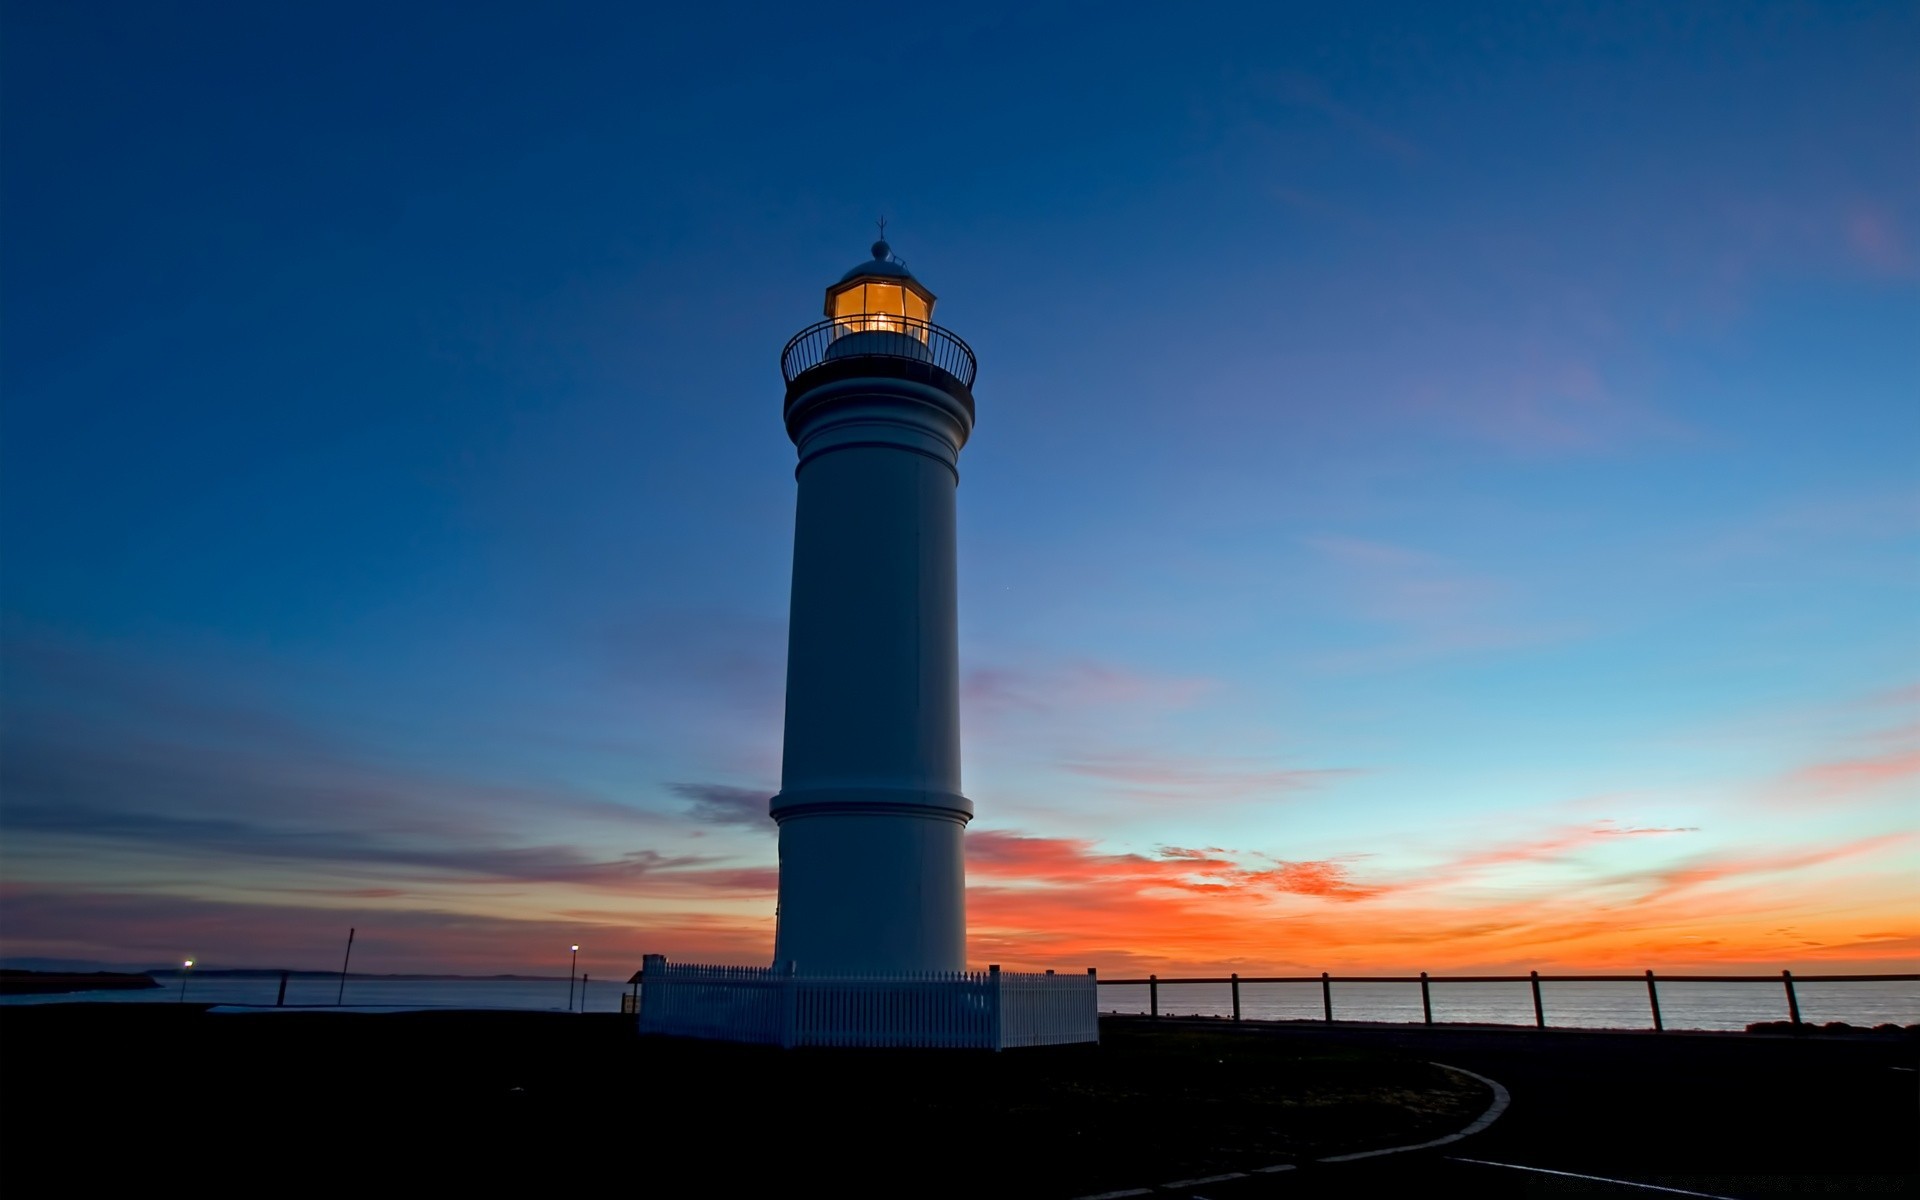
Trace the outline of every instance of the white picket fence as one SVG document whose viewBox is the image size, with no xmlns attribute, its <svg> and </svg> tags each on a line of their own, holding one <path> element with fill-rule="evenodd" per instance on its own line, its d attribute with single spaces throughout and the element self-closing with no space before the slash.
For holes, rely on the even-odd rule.
<svg viewBox="0 0 1920 1200">
<path fill-rule="evenodd" d="M 999 970 L 844 976 L 810 976 L 790 970 L 670 963 L 662 956 L 648 955 L 640 975 L 639 1029 L 647 1033 L 785 1046 L 943 1047 L 1000 1049 L 1098 1041 L 1097 978 L 1091 970 L 1085 975 L 1014 973 Z"/>
</svg>

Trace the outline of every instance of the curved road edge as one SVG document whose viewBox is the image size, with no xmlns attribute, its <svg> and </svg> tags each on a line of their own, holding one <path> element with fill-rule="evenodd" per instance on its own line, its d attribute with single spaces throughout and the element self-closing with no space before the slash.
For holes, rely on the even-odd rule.
<svg viewBox="0 0 1920 1200">
<path fill-rule="evenodd" d="M 1434 1062 L 1429 1064 L 1478 1081 L 1493 1089 L 1494 1100 L 1485 1111 L 1469 1125 L 1458 1131 L 1426 1142 L 1319 1158 L 1315 1161 L 1321 1163 L 1341 1163 L 1433 1148 L 1453 1143 L 1482 1132 L 1496 1121 L 1510 1105 L 1511 1097 L 1507 1089 L 1496 1080 L 1456 1066 Z"/>
<path fill-rule="evenodd" d="M 1512 1101 L 1506 1087 L 1497 1081 L 1464 1068 L 1434 1062 L 1429 1065 L 1473 1079 L 1488 1086 L 1493 1091 L 1493 1101 L 1476 1119 L 1458 1131 L 1423 1142 L 1315 1159 L 1310 1161 L 1320 1164 L 1342 1163 L 1434 1148 L 1460 1141 L 1484 1131 L 1502 1116 Z M 1120 1200 L 1124 1198 L 1150 1196 L 1157 1192 L 1179 1191 L 1203 1185 L 1246 1179 L 1259 1175 L 1272 1175 L 1297 1169 L 1292 1162 L 1244 1171 L 1229 1172 L 1200 1178 L 1173 1181 L 1155 1185 L 1109 1191 L 1080 1197 L 1076 1200 Z"/>
</svg>

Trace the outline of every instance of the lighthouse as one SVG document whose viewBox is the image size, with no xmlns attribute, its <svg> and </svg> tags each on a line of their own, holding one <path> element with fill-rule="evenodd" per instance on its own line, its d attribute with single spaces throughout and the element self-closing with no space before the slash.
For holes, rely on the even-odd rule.
<svg viewBox="0 0 1920 1200">
<path fill-rule="evenodd" d="M 782 786 L 769 805 L 780 839 L 775 963 L 769 968 L 677 962 L 649 953 L 632 979 L 640 1033 L 781 1045 L 1009 1048 L 1099 1041 L 1097 976 L 1044 972 L 967 969 L 963 836 L 974 807 L 961 791 L 955 513 L 959 456 L 974 427 L 975 356 L 961 338 L 931 322 L 936 297 L 882 241 L 825 292 L 824 318 L 792 337 L 781 355 L 784 426 L 798 453 Z"/>
<path fill-rule="evenodd" d="M 964 832 L 974 808 L 961 789 L 957 628 L 956 507 L 959 456 L 974 426 L 975 355 L 959 337 L 931 322 L 936 298 L 881 241 L 825 293 L 825 319 L 796 334 L 782 353 L 785 428 L 797 451 L 797 488 L 781 789 L 769 804 L 780 837 L 776 968 L 802 975 L 838 976 L 960 971 L 965 965 Z"/>
</svg>

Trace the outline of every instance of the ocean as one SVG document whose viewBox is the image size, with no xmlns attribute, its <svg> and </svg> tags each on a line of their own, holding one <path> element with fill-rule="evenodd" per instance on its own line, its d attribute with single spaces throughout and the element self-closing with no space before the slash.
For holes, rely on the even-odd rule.
<svg viewBox="0 0 1920 1200">
<path fill-rule="evenodd" d="M 344 1005 L 359 1008 L 503 1009 L 562 1012 L 568 1009 L 569 985 L 566 979 L 528 979 L 364 978 L 348 976 L 344 992 Z M 184 997 L 189 1003 L 265 1007 L 274 1007 L 279 987 L 278 975 L 267 977 L 187 976 Z M 179 1002 L 182 993 L 180 976 L 153 972 L 160 989 L 86 991 L 60 994 L 0 997 L 0 1005 L 70 1002 L 157 1003 Z M 290 977 L 285 1002 L 289 1007 L 333 1007 L 342 990 L 337 977 Z M 629 990 L 624 982 L 595 979 L 583 987 L 576 981 L 573 986 L 574 1007 L 591 1012 L 619 1012 L 621 995 Z"/>
<path fill-rule="evenodd" d="M 567 979 L 425 979 L 348 977 L 344 1004 L 357 1008 L 425 1008 L 566 1011 L 568 1004 Z M 1663 1021 L 1668 1029 L 1738 1030 L 1753 1022 L 1783 1020 L 1789 1016 L 1781 983 L 1659 983 Z M 1795 981 L 1803 1021 L 1819 1024 L 1840 1020 L 1855 1025 L 1920 1024 L 1920 982 L 1821 983 Z M 1644 982 L 1542 984 L 1543 1007 L 1549 1027 L 1650 1028 L 1652 1023 Z M 1435 1022 L 1532 1025 L 1535 1020 L 1528 983 L 1435 983 L 1431 987 Z M 1422 1021 L 1418 984 L 1335 983 L 1332 988 L 1335 1019 L 1398 1022 Z M 1278 984 L 1242 984 L 1242 1015 L 1249 1019 L 1318 1020 L 1324 1015 L 1318 982 Z M 194 1003 L 245 1006 L 274 1006 L 279 978 L 187 977 L 185 999 Z M 180 978 L 156 972 L 159 989 L 0 997 L 0 1005 L 72 1002 L 167 1003 L 181 999 Z M 1230 985 L 1161 984 L 1161 1014 L 1231 1016 Z M 340 989 L 338 978 L 290 978 L 285 1002 L 290 1006 L 332 1007 Z M 618 1012 L 627 983 L 594 979 L 583 988 L 575 983 L 575 1006 L 589 1012 Z M 1101 985 L 1102 1012 L 1143 1013 L 1149 1008 L 1146 985 Z"/>
</svg>

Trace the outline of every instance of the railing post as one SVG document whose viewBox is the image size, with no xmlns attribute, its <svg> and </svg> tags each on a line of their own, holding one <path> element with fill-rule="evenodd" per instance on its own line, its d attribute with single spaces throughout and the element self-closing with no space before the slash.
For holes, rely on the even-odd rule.
<svg viewBox="0 0 1920 1200">
<path fill-rule="evenodd" d="M 1099 1043 L 1099 1029 L 1098 980 L 1096 967 L 1088 967 L 1087 972 L 1089 987 L 1093 994 L 1093 1028 L 1095 1045 Z"/>
<path fill-rule="evenodd" d="M 1004 1046 L 1000 968 L 998 964 L 989 964 L 989 982 L 992 1048 L 998 1053 Z"/>
<path fill-rule="evenodd" d="M 1785 993 L 1789 1009 L 1790 1022 L 1796 1032 L 1800 1030 L 1802 1023 L 1801 1013 L 1797 1001 L 1797 997 L 1790 970 L 1782 970 L 1782 976 Z"/>
<path fill-rule="evenodd" d="M 1545 1024 L 1539 972 L 1535 970 L 1530 972 L 1530 979 L 1533 1004 L 1537 1028 L 1544 1028 Z"/>
<path fill-rule="evenodd" d="M 1645 974 L 1649 1001 L 1652 1015 L 1653 1027 L 1656 1032 L 1664 1030 L 1663 1021 L 1658 998 L 1654 970 L 1648 969 Z"/>
<path fill-rule="evenodd" d="M 1330 977 L 1327 972 L 1323 972 L 1321 978 L 1323 997 L 1323 1009 L 1325 1021 L 1331 1023 L 1333 1019 L 1333 1012 L 1330 983 Z"/>
<path fill-rule="evenodd" d="M 1433 1022 L 1428 972 L 1423 971 L 1420 975 L 1420 983 L 1424 1024 L 1431 1026 Z"/>
<path fill-rule="evenodd" d="M 635 990 L 636 1004 L 641 1004 L 640 998 L 644 996 L 645 1003 L 638 1009 L 640 1016 L 640 1028 L 645 1032 L 647 1008 L 651 1007 L 657 1022 L 672 1015 L 665 1011 L 671 1006 L 667 996 L 668 985 L 665 976 L 667 957 L 659 954 L 645 954 L 643 958 L 640 981 Z M 647 989 L 643 994 L 639 989 L 643 986 Z"/>
<path fill-rule="evenodd" d="M 1149 974 L 1150 1018 L 1157 1019 L 1159 1015 L 1157 974 Z"/>
<path fill-rule="evenodd" d="M 798 998 L 797 967 L 794 960 L 787 960 L 784 975 L 779 981 L 781 1008 L 780 1046 L 784 1049 L 789 1049 L 796 1045 L 798 1040 Z"/>
<path fill-rule="evenodd" d="M 1239 1022 L 1242 1018 L 1240 991 L 1240 980 L 1237 972 L 1231 974 L 1232 1018 L 1234 1022 Z"/>
</svg>

